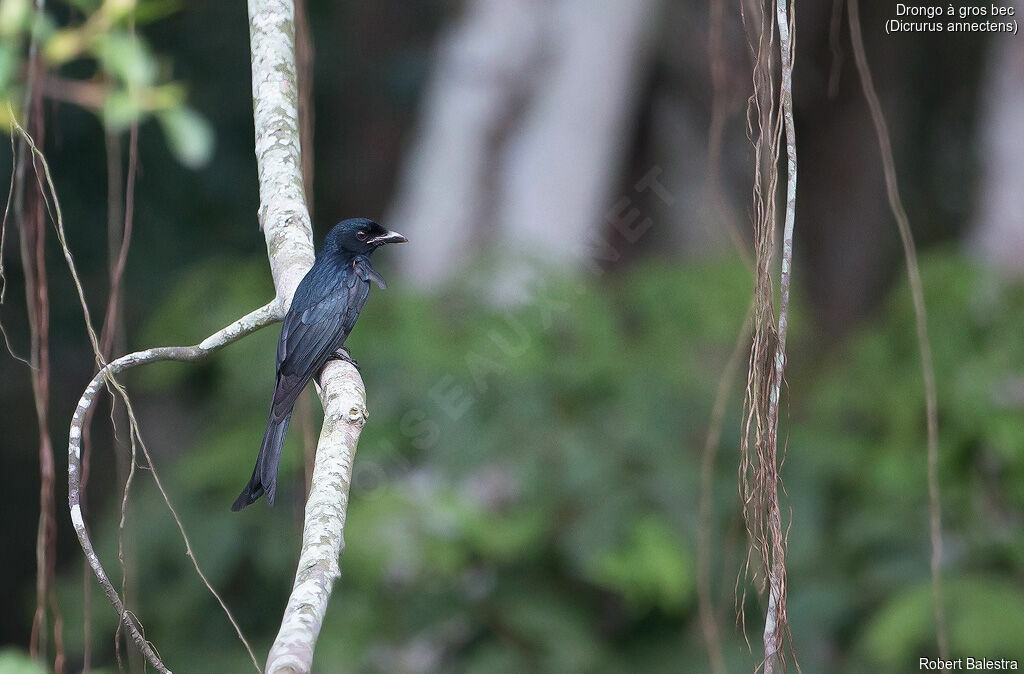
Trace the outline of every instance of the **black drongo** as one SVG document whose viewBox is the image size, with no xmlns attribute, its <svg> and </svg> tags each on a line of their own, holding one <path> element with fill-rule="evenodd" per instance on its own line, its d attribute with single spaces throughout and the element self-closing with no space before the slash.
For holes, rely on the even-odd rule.
<svg viewBox="0 0 1024 674">
<path fill-rule="evenodd" d="M 389 231 L 374 221 L 363 218 L 343 220 L 331 229 L 311 268 L 296 288 L 290 308 L 284 320 L 277 350 L 276 383 L 267 427 L 251 479 L 232 506 L 237 511 L 249 505 L 265 494 L 270 505 L 274 502 L 278 469 L 284 439 L 295 401 L 313 377 L 317 375 L 330 359 L 342 359 L 356 364 L 343 346 L 368 298 L 371 280 L 383 289 L 387 286 L 371 265 L 369 256 L 381 245 L 408 241 L 402 235 Z"/>
</svg>

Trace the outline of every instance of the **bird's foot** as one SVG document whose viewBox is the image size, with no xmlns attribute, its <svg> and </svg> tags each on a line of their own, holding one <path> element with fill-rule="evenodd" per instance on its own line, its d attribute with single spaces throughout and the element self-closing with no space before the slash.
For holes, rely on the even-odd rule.
<svg viewBox="0 0 1024 674">
<path fill-rule="evenodd" d="M 339 360 L 347 362 L 351 364 L 359 370 L 359 364 L 351 355 L 346 347 L 342 346 L 331 355 L 330 360 Z"/>
</svg>

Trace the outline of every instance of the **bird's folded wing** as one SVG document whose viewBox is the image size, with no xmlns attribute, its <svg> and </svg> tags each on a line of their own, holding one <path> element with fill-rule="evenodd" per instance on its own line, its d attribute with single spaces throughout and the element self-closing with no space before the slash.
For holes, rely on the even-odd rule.
<svg viewBox="0 0 1024 674">
<path fill-rule="evenodd" d="M 368 258 L 364 256 L 357 256 L 353 262 L 353 269 L 356 273 L 356 276 L 363 281 L 372 281 L 377 284 L 379 288 L 386 290 L 387 286 L 384 280 L 373 268 Z"/>
<path fill-rule="evenodd" d="M 299 314 L 289 314 L 286 318 L 278 348 L 278 360 L 277 381 L 273 402 L 273 412 L 275 416 L 283 416 L 290 412 L 295 401 L 309 382 L 321 369 L 346 335 L 344 326 L 347 310 L 346 293 L 332 293 L 317 304 Z"/>
<path fill-rule="evenodd" d="M 353 264 L 351 272 L 340 274 L 331 288 L 320 300 L 299 313 L 289 312 L 285 320 L 278 346 L 278 375 L 273 404 L 274 416 L 288 414 L 297 398 L 308 383 L 323 367 L 334 352 L 340 348 L 351 331 L 369 296 L 369 280 L 380 278 L 366 260 L 365 266 Z"/>
</svg>

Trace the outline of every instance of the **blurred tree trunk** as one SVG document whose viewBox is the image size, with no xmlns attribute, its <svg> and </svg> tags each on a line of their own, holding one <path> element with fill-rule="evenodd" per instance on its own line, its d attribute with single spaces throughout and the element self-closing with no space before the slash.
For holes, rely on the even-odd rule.
<svg viewBox="0 0 1024 674">
<path fill-rule="evenodd" d="M 593 2 L 589 0 L 561 0 L 550 7 L 545 36 L 548 59 L 522 115 L 519 129 L 509 138 L 504 153 L 495 196 L 500 248 L 554 262 L 583 261 L 592 253 L 592 230 L 608 228 L 604 217 L 619 195 L 613 193 L 631 142 L 643 77 L 658 13 L 654 0 L 626 2 Z"/>
<path fill-rule="evenodd" d="M 992 37 L 985 80 L 979 101 L 981 138 L 979 156 L 982 162 L 975 217 L 968 243 L 984 260 L 1017 272 L 1024 270 L 1024 173 L 1020 165 L 1024 149 L 1024 44 L 1012 34 Z M 1014 3 L 1019 17 L 1024 9 L 1024 2 L 1018 0 Z"/>
<path fill-rule="evenodd" d="M 586 233 L 601 222 L 622 164 L 641 81 L 658 12 L 659 0 L 595 3 L 588 0 L 472 0 L 457 25 L 445 36 L 423 107 L 421 127 L 400 183 L 390 220 L 417 244 L 399 252 L 406 257 L 400 267 L 415 280 L 429 285 L 444 282 L 475 252 L 497 245 L 548 260 L 582 262 L 589 253 Z"/>
</svg>

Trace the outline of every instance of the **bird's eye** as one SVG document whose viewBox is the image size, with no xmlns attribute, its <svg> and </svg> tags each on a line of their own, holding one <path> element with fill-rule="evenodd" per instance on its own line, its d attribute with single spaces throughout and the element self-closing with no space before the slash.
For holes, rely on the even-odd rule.
<svg viewBox="0 0 1024 674">
<path fill-rule="evenodd" d="M 356 236 L 358 240 L 363 241 L 367 238 L 367 232 L 361 230 L 357 232 Z"/>
</svg>

